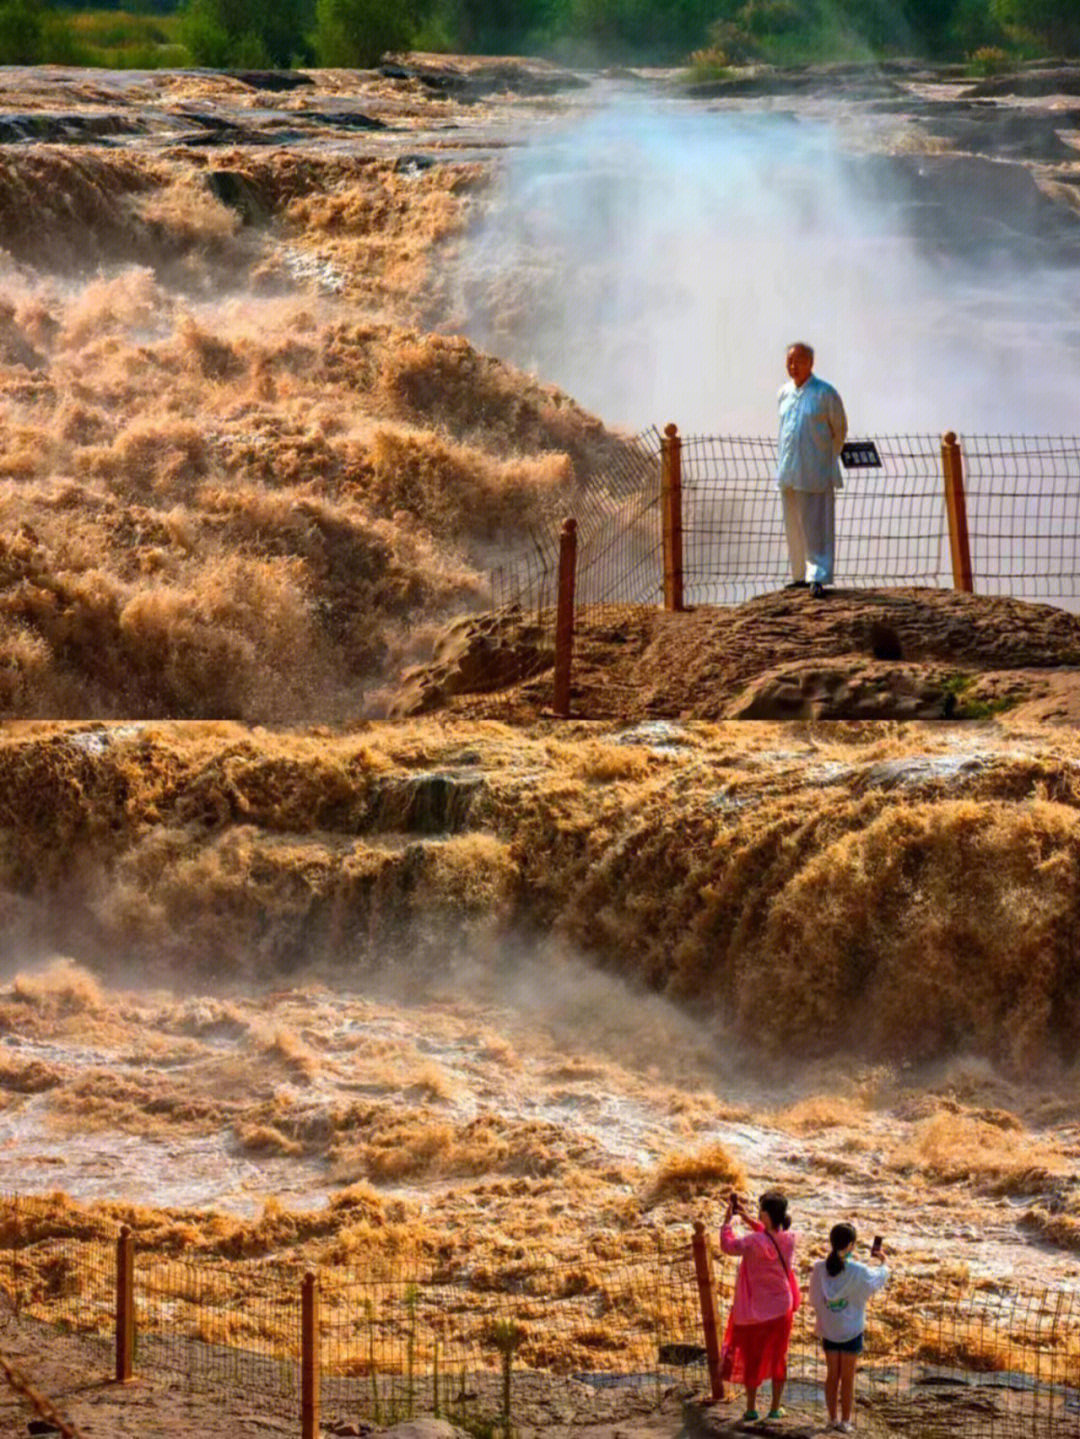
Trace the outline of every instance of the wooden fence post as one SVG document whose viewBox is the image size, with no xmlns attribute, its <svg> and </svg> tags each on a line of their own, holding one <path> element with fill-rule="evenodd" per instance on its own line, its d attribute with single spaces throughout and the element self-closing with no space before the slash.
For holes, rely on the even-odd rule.
<svg viewBox="0 0 1080 1439">
<path fill-rule="evenodd" d="M 973 581 L 965 494 L 962 452 L 955 433 L 951 431 L 944 435 L 942 443 L 942 463 L 953 575 L 955 589 L 969 593 L 973 592 Z"/>
<path fill-rule="evenodd" d="M 118 1383 L 129 1383 L 133 1377 L 134 1338 L 135 1332 L 134 1297 L 134 1239 L 131 1229 L 125 1225 L 121 1229 L 117 1242 L 116 1269 L 116 1361 L 115 1376 Z"/>
<path fill-rule="evenodd" d="M 684 609 L 681 443 L 676 424 L 667 424 L 661 444 L 661 512 L 664 579 L 664 606 L 667 611 L 680 612 Z"/>
<path fill-rule="evenodd" d="M 711 1400 L 715 1402 L 724 1397 L 724 1388 L 721 1373 L 721 1353 L 712 1261 L 705 1224 L 699 1220 L 694 1223 L 693 1249 L 701 1309 L 703 1333 L 709 1372 Z"/>
<path fill-rule="evenodd" d="M 316 1276 L 309 1272 L 303 1277 L 301 1299 L 301 1405 L 302 1439 L 320 1439 L 320 1407 L 319 1318 L 318 1285 Z"/>
<path fill-rule="evenodd" d="M 554 711 L 559 717 L 568 717 L 570 712 L 570 691 L 573 648 L 577 542 L 576 520 L 569 518 L 564 521 L 560 536 L 558 587 L 558 601 L 555 642 Z"/>
</svg>

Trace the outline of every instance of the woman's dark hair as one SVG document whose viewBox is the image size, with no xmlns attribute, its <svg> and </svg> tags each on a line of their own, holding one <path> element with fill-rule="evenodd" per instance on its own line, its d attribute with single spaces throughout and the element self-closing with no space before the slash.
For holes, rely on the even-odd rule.
<svg viewBox="0 0 1080 1439">
<path fill-rule="evenodd" d="M 832 1228 L 829 1235 L 830 1247 L 830 1252 L 825 1262 L 828 1275 L 835 1277 L 845 1268 L 845 1261 L 840 1252 L 856 1242 L 857 1235 L 853 1225 L 846 1223 L 839 1223 Z"/>
<path fill-rule="evenodd" d="M 787 1230 L 791 1225 L 791 1220 L 788 1214 L 788 1202 L 786 1197 L 778 1191 L 769 1191 L 761 1196 L 759 1202 L 759 1208 L 769 1216 L 775 1228 Z"/>
</svg>

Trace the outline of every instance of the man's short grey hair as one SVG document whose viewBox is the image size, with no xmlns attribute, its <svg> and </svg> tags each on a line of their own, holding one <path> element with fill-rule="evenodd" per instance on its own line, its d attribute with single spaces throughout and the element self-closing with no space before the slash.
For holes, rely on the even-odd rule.
<svg viewBox="0 0 1080 1439">
<path fill-rule="evenodd" d="M 790 344 L 787 349 L 786 353 L 790 353 L 793 350 L 804 352 L 812 364 L 815 357 L 814 347 L 807 343 L 802 341 L 797 341 Z"/>
</svg>

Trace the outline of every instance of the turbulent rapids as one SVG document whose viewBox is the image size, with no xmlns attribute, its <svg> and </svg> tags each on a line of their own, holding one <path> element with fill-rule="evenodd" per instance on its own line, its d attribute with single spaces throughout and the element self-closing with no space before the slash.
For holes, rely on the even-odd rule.
<svg viewBox="0 0 1080 1439">
<path fill-rule="evenodd" d="M 515 646 L 537 642 L 531 615 L 491 615 L 491 570 L 628 453 L 628 439 L 568 396 L 639 405 L 611 354 L 708 409 L 653 343 L 647 286 L 611 283 L 575 259 L 576 217 L 595 156 L 573 159 L 595 109 L 661 88 L 658 109 L 697 104 L 687 135 L 779 100 L 770 90 L 674 100 L 662 76 L 576 77 L 528 63 L 464 63 L 359 76 L 79 75 L 12 71 L 0 136 L 0 710 L 0 1187 L 36 1197 L 0 1236 L 25 1244 L 25 1279 L 45 1307 L 65 1296 L 64 1244 L 134 1228 L 139 1252 L 194 1261 L 373 1267 L 411 1254 L 503 1296 L 530 1263 L 574 1266 L 572 1293 L 593 1294 L 592 1265 L 679 1245 L 725 1187 L 783 1186 L 814 1251 L 839 1214 L 887 1235 L 905 1275 L 878 1312 L 890 1340 L 949 1363 L 915 1313 L 935 1291 L 1005 1294 L 1015 1272 L 1070 1296 L 1079 1282 L 1080 741 L 1056 720 L 1079 716 L 1080 620 L 1050 607 L 936 591 L 890 594 L 890 661 L 878 656 L 876 598 L 855 592 L 816 612 L 792 596 L 765 596 L 737 610 L 633 614 L 580 626 L 576 681 L 596 723 L 547 723 L 550 654 L 532 654 L 497 695 L 450 684 L 505 625 Z M 905 257 L 922 324 L 984 325 L 948 401 L 986 403 L 989 354 L 1050 355 L 1057 378 L 1025 370 L 1044 425 L 1057 424 L 1075 342 L 1077 106 L 1065 97 L 1001 107 L 1001 128 L 983 125 L 955 79 L 900 69 L 849 101 L 814 76 L 754 133 L 749 155 L 806 121 L 844 134 L 842 164 L 815 128 L 802 162 L 844 182 L 810 200 L 796 163 L 760 170 L 812 218 L 904 177 L 904 205 L 861 236 L 879 257 Z M 734 717 L 797 717 L 846 684 L 870 715 L 998 715 L 987 725 L 725 723 Z M 781 334 L 723 362 L 749 386 L 716 423 L 771 403 Z M 615 153 L 602 155 L 601 233 L 630 220 Z M 538 1335 L 559 1370 L 604 1368 L 587 1343 Z M 958 175 L 966 203 L 943 239 L 920 183 L 932 171 L 933 207 Z M 908 385 L 918 347 L 865 398 L 867 415 Z M 587 311 L 598 345 L 564 344 L 567 322 Z M 947 246 L 971 231 L 981 244 L 974 270 Z M 653 230 L 626 253 L 670 253 Z M 373 719 L 443 707 L 442 718 Z"/>
<path fill-rule="evenodd" d="M 529 1240 L 556 1254 L 615 1231 L 631 1246 L 655 1229 L 687 1220 L 726 1174 L 781 1181 L 819 1223 L 838 1205 L 873 1222 L 884 1207 L 914 1259 L 943 1188 L 965 1216 L 961 1257 L 983 1272 L 1023 1262 L 1048 1275 L 1074 1270 L 1080 1227 L 1075 1171 L 1080 748 L 1040 732 L 868 727 L 830 736 L 792 727 L 666 727 L 580 732 L 415 724 L 370 728 L 359 735 L 254 732 L 222 726 L 31 729 L 0 746 L 5 813 L 0 1143 L 23 1187 L 167 1206 L 198 1228 L 199 1205 L 232 1212 L 191 1242 L 248 1251 L 339 1238 L 356 1220 L 334 1197 L 358 1183 L 382 1219 L 355 1243 L 394 1243 L 392 1216 L 429 1242 L 494 1254 Z M 460 1227 L 483 1195 L 487 1219 Z"/>
<path fill-rule="evenodd" d="M 487 574 L 506 540 L 520 535 L 542 499 L 603 462 L 620 444 L 563 395 L 425 326 L 439 298 L 429 256 L 459 238 L 486 175 L 479 161 L 449 153 L 437 167 L 409 159 L 401 138 L 419 140 L 421 100 L 373 96 L 374 109 L 395 117 L 396 150 L 343 156 L 329 140 L 294 149 L 247 149 L 185 147 L 197 113 L 211 125 L 216 108 L 245 121 L 248 88 L 227 79 L 171 77 L 113 91 L 112 105 L 165 132 L 125 148 L 14 144 L 0 149 L 0 505 L 3 511 L 3 709 L 9 714 L 325 717 L 359 713 L 372 686 L 403 650 L 422 643 L 425 618 L 475 607 L 487 598 Z M 30 78 L 24 79 L 27 104 L 49 105 Z"/>
<path fill-rule="evenodd" d="M 647 79 L 585 81 L 537 65 L 462 65 L 390 76 L 322 72 L 279 88 L 272 77 L 7 71 L 0 158 L 0 705 L 8 716 L 143 716 L 316 721 L 385 713 L 401 665 L 428 655 L 433 628 L 448 615 L 490 606 L 489 571 L 621 455 L 625 442 L 548 381 L 561 380 L 626 422 L 769 427 L 779 351 L 796 322 L 821 330 L 857 424 L 947 426 L 1005 419 L 999 366 L 1016 366 L 1013 427 L 1061 430 L 1071 413 L 1077 253 L 1075 107 L 1067 94 L 1035 100 L 970 102 L 931 73 L 880 75 L 848 101 L 827 76 L 803 83 L 782 114 L 770 89 L 692 104 L 649 96 Z M 850 246 L 872 258 L 847 287 L 858 312 L 824 320 L 757 275 L 761 224 L 794 246 L 793 215 L 839 269 Z M 672 154 L 714 178 L 682 173 L 665 210 L 676 234 L 655 230 L 657 181 Z M 740 221 L 723 232 L 715 264 L 701 267 L 729 205 L 717 182 L 742 176 Z M 878 377 L 858 360 L 888 330 L 890 363 Z M 772 247 L 772 268 L 798 280 L 797 256 Z M 671 284 L 647 281 L 660 252 Z M 541 367 L 536 379 L 505 360 Z"/>
</svg>

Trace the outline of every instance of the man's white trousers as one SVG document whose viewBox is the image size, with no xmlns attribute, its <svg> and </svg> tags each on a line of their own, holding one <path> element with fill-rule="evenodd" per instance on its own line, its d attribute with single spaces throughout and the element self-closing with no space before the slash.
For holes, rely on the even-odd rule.
<svg viewBox="0 0 1080 1439">
<path fill-rule="evenodd" d="M 785 486 L 782 490 L 785 530 L 793 580 L 827 585 L 833 583 L 835 538 L 835 489 L 831 487 L 822 491 L 804 491 Z"/>
</svg>

